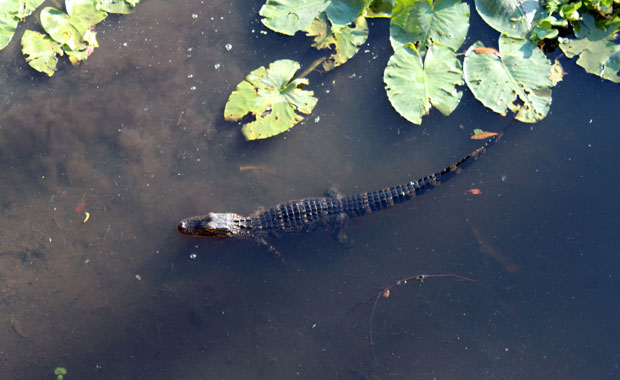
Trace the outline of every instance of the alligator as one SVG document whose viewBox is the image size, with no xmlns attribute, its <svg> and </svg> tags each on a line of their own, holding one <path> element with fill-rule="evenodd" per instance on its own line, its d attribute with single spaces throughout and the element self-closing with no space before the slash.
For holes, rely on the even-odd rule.
<svg viewBox="0 0 620 380">
<path fill-rule="evenodd" d="M 332 225 L 336 232 L 341 233 L 343 226 L 349 218 L 361 216 L 392 207 L 397 204 L 405 202 L 446 180 L 466 163 L 476 159 L 501 137 L 502 132 L 489 139 L 481 146 L 457 162 L 440 171 L 408 183 L 379 190 L 348 196 L 342 196 L 334 194 L 322 197 L 307 198 L 281 203 L 267 210 L 260 209 L 246 217 L 235 213 L 215 213 L 183 219 L 176 225 L 179 232 L 186 235 L 201 237 L 224 238 L 252 238 L 266 245 L 265 236 L 291 232 L 302 232 Z"/>
</svg>

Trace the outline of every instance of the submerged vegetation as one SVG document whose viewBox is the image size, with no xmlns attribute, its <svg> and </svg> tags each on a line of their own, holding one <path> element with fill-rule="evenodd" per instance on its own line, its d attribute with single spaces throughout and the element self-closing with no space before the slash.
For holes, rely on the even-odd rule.
<svg viewBox="0 0 620 380">
<path fill-rule="evenodd" d="M 43 72 L 50 76 L 54 74 L 57 62 L 57 56 L 67 55 L 69 59 L 74 65 L 88 58 L 98 46 L 94 26 L 105 19 L 109 13 L 116 13 L 127 14 L 132 12 L 140 0 L 65 0 L 66 12 L 50 7 L 46 7 L 41 10 L 39 18 L 43 29 L 47 34 L 26 30 L 21 38 L 22 51 L 29 65 L 38 71 Z M 44 0 L 3 0 L 0 4 L 0 50 L 7 46 L 14 34 L 18 23 L 32 13 L 42 4 Z"/>
<path fill-rule="evenodd" d="M 325 71 L 332 70 L 355 55 L 368 36 L 367 18 L 388 18 L 390 23 L 390 42 L 394 52 L 384 71 L 385 90 L 392 106 L 404 118 L 415 124 L 421 124 L 423 118 L 433 107 L 448 116 L 459 104 L 463 93 L 457 88 L 465 83 L 476 99 L 488 108 L 502 115 L 513 112 L 517 120 L 527 123 L 534 123 L 546 117 L 551 105 L 552 89 L 562 78 L 563 72 L 559 62 L 551 63 L 543 51 L 559 47 L 569 59 L 578 55 L 577 64 L 588 72 L 610 81 L 620 83 L 620 45 L 616 40 L 620 23 L 620 0 L 475 0 L 476 11 L 488 25 L 499 32 L 497 49 L 475 42 L 467 48 L 461 64 L 459 49 L 468 35 L 470 6 L 460 0 L 266 0 L 260 11 L 263 24 L 272 30 L 287 35 L 303 32 L 313 39 L 312 46 L 318 49 L 327 49 L 331 52 L 320 67 Z M 312 110 L 317 100 L 310 91 L 302 92 L 308 98 L 301 102 L 291 94 L 309 83 L 307 79 L 295 78 L 294 73 L 300 66 L 294 61 L 282 60 L 271 63 L 269 71 L 262 67 L 253 71 L 230 96 L 225 112 L 226 120 L 238 120 L 249 113 L 256 119 L 243 125 L 243 132 L 247 140 L 267 138 L 290 129 Z M 249 86 L 258 72 L 263 73 L 262 86 Z"/>
</svg>

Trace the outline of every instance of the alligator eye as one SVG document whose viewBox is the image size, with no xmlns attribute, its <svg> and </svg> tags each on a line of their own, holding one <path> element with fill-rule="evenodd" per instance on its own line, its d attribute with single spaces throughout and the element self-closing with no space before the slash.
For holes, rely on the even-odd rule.
<svg viewBox="0 0 620 380">
<path fill-rule="evenodd" d="M 177 226 L 177 230 L 182 233 L 186 232 L 188 226 L 187 221 L 183 220 L 179 222 Z"/>
</svg>

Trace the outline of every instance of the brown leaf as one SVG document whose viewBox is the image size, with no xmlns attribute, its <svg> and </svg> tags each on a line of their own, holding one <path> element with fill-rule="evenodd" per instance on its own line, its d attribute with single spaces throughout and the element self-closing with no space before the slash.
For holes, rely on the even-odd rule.
<svg viewBox="0 0 620 380">
<path fill-rule="evenodd" d="M 483 132 L 472 135 L 470 138 L 474 140 L 481 140 L 486 139 L 490 137 L 498 135 L 499 134 L 495 132 L 491 132 L 483 131 Z"/>
<path fill-rule="evenodd" d="M 487 47 L 482 47 L 478 48 L 475 48 L 474 51 L 475 53 L 482 54 L 492 54 L 498 56 L 496 57 L 501 57 L 501 55 L 496 49 Z"/>
</svg>

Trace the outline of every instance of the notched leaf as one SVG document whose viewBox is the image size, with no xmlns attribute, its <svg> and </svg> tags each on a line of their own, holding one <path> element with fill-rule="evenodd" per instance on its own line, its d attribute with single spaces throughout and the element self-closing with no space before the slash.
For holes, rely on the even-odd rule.
<svg viewBox="0 0 620 380">
<path fill-rule="evenodd" d="M 323 62 L 322 66 L 325 71 L 329 71 L 335 67 L 342 65 L 356 54 L 360 47 L 366 40 L 368 36 L 368 29 L 366 21 L 364 17 L 359 17 L 349 26 L 338 28 L 334 31 L 330 26 L 325 13 L 321 13 L 306 30 L 307 35 L 315 38 L 312 46 L 318 49 L 332 49 L 334 52 Z"/>
<path fill-rule="evenodd" d="M 530 41 L 511 38 L 503 34 L 499 40 L 499 54 L 486 54 L 487 49 L 479 41 L 472 45 L 465 54 L 464 67 L 464 76 L 468 86 L 476 98 L 487 107 L 500 114 L 505 116 L 508 110 L 517 113 L 516 119 L 523 122 L 533 123 L 544 118 L 548 112 L 551 102 L 551 88 L 554 84 L 551 79 L 551 65 L 542 52 Z"/>
<path fill-rule="evenodd" d="M 569 59 L 579 54 L 577 64 L 585 69 L 589 73 L 596 75 L 602 78 L 616 83 L 620 83 L 620 77 L 618 74 L 620 71 L 620 45 L 615 42 L 618 35 L 618 30 L 620 24 L 613 25 L 604 30 L 597 28 L 593 16 L 584 13 L 582 22 L 574 24 L 576 39 L 560 38 L 560 47 Z"/>
<path fill-rule="evenodd" d="M 247 140 L 263 139 L 274 136 L 290 129 L 312 111 L 317 101 L 312 91 L 303 90 L 303 87 L 308 84 L 307 78 L 295 78 L 295 74 L 299 68 L 299 63 L 291 60 L 280 60 L 270 63 L 268 70 L 263 65 L 251 72 L 244 81 L 240 82 L 230 96 L 225 106 L 224 115 L 225 119 L 231 121 L 239 121 L 247 115 L 253 115 L 255 120 L 243 124 L 242 131 Z"/>
</svg>

